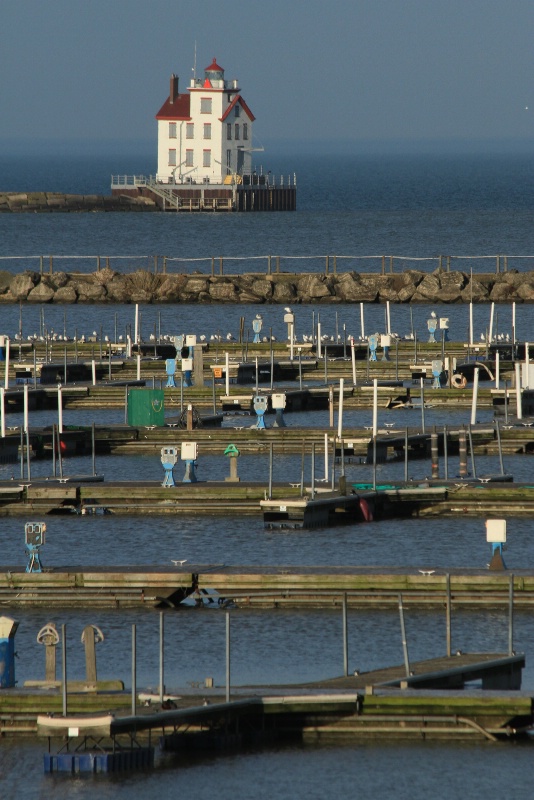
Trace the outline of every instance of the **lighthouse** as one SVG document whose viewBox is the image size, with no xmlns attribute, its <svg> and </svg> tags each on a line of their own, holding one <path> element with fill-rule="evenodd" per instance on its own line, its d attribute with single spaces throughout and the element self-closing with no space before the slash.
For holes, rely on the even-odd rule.
<svg viewBox="0 0 534 800">
<path fill-rule="evenodd" d="M 193 77 L 185 92 L 180 93 L 179 78 L 171 74 L 169 95 L 156 115 L 158 127 L 158 149 L 157 180 L 163 183 L 188 184 L 229 184 L 233 182 L 241 183 L 244 175 L 250 175 L 252 170 L 252 143 L 254 116 L 242 95 L 237 80 L 226 80 L 224 70 L 213 57 L 211 64 L 205 69 L 203 78 Z"/>
<path fill-rule="evenodd" d="M 201 78 L 193 77 L 185 91 L 181 91 L 179 78 L 175 73 L 170 76 L 169 95 L 155 116 L 157 121 L 157 169 L 155 175 L 112 175 L 111 185 L 112 195 L 146 199 L 155 210 L 181 212 L 204 211 L 288 211 L 296 209 L 296 174 L 276 176 L 253 163 L 252 153 L 264 149 L 253 145 L 253 125 L 256 119 L 243 96 L 236 79 L 227 80 L 223 69 L 214 57 Z"/>
</svg>

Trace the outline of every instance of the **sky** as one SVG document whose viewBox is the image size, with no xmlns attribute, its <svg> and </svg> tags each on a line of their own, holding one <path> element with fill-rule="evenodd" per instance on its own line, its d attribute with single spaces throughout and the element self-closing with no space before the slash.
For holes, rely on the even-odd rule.
<svg viewBox="0 0 534 800">
<path fill-rule="evenodd" d="M 189 83 L 195 63 L 198 76 L 215 56 L 228 79 L 237 78 L 243 96 L 256 117 L 254 132 L 256 142 L 267 147 L 281 145 L 312 151 L 316 148 L 334 151 L 430 147 L 517 146 L 534 150 L 534 0 L 224 0 L 0 0 L 0 147 L 38 150 L 51 145 L 60 149 L 88 146 L 96 151 L 114 140 L 126 148 L 157 141 L 155 115 L 168 95 L 170 73 L 179 74 L 181 91 Z"/>
</svg>

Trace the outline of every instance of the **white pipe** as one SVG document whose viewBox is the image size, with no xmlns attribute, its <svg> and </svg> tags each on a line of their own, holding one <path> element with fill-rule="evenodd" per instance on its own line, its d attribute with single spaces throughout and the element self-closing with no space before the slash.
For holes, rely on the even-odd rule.
<svg viewBox="0 0 534 800">
<path fill-rule="evenodd" d="M 517 417 L 518 421 L 522 419 L 522 408 L 521 385 L 521 381 L 520 368 L 521 366 L 519 362 L 515 362 L 515 370 L 516 392 L 516 397 Z"/>
<path fill-rule="evenodd" d="M 318 359 L 319 357 L 320 359 L 322 354 L 321 349 L 321 324 L 319 321 L 317 324 L 317 348 L 316 350 Z"/>
<path fill-rule="evenodd" d="M 132 354 L 132 341 L 130 335 L 127 335 L 127 349 L 126 354 L 127 358 L 131 358 Z"/>
<path fill-rule="evenodd" d="M 475 367 L 474 374 L 473 389 L 472 398 L 471 421 L 472 426 L 476 424 L 476 417 L 477 405 L 478 393 L 479 373 L 479 369 Z"/>
<path fill-rule="evenodd" d="M 62 403 L 62 389 L 61 385 L 58 385 L 58 430 L 59 434 L 63 434 L 63 424 Z"/>
<path fill-rule="evenodd" d="M 137 303 L 135 306 L 135 313 L 134 334 L 134 343 L 137 344 L 139 339 L 138 336 L 139 314 L 139 306 Z"/>
<path fill-rule="evenodd" d="M 365 339 L 365 334 L 364 313 L 364 304 L 360 302 L 360 313 L 361 335 L 361 340 L 364 341 Z"/>
<path fill-rule="evenodd" d="M 9 338 L 6 339 L 5 362 L 5 389 L 9 389 L 9 373 L 10 351 L 10 342 Z"/>
<path fill-rule="evenodd" d="M 28 415 L 29 403 L 28 384 L 24 384 L 23 391 L 23 430 L 25 433 L 28 429 Z"/>
<path fill-rule="evenodd" d="M 499 351 L 497 348 L 495 355 L 495 388 L 497 389 L 499 388 L 500 378 L 500 356 Z"/>
<path fill-rule="evenodd" d="M 230 390 L 230 380 L 229 359 L 229 355 L 228 350 L 225 354 L 225 386 L 226 396 L 229 396 Z"/>
<path fill-rule="evenodd" d="M 137 352 L 137 380 L 140 381 L 141 379 L 141 353 Z"/>
<path fill-rule="evenodd" d="M 391 335 L 391 329 L 390 308 L 390 302 L 388 299 L 386 302 L 386 326 L 387 330 L 386 331 L 387 335 Z"/>
<path fill-rule="evenodd" d="M 515 345 L 516 339 L 516 304 L 514 301 L 512 304 L 512 339 L 513 345 Z"/>
<path fill-rule="evenodd" d="M 294 359 L 294 323 L 290 323 L 290 360 L 293 361 Z"/>
<path fill-rule="evenodd" d="M 96 361 L 93 359 L 91 363 L 92 369 L 92 385 L 95 386 L 96 384 Z"/>
<path fill-rule="evenodd" d="M 357 383 L 356 365 L 355 350 L 355 344 L 354 339 L 355 338 L 351 337 L 351 356 L 352 368 L 353 386 L 356 387 Z"/>
<path fill-rule="evenodd" d="M 2 386 L 0 389 L 0 429 L 1 437 L 5 439 L 5 390 Z"/>
<path fill-rule="evenodd" d="M 469 341 L 470 345 L 474 345 L 473 332 L 473 304 L 474 303 L 470 302 L 469 307 Z"/>
<path fill-rule="evenodd" d="M 525 378 L 523 383 L 525 387 L 530 389 L 529 370 L 529 343 L 525 341 L 525 367 L 524 372 Z"/>
<path fill-rule="evenodd" d="M 344 396 L 343 398 L 344 386 L 344 379 L 340 377 L 339 384 L 339 394 L 338 417 L 338 438 L 342 440 L 343 422 L 343 404 Z"/>
<path fill-rule="evenodd" d="M 328 434 L 324 434 L 324 470 L 325 480 L 327 481 L 329 477 L 329 472 L 328 465 L 329 461 L 328 454 Z"/>
<path fill-rule="evenodd" d="M 494 312 L 494 308 L 495 304 L 493 301 L 491 304 L 490 316 L 490 320 L 488 336 L 488 341 L 490 345 L 493 339 L 493 334 Z"/>
<path fill-rule="evenodd" d="M 377 415 L 378 387 L 378 381 L 375 377 L 373 380 L 373 408 L 372 429 L 373 437 L 377 437 Z"/>
</svg>

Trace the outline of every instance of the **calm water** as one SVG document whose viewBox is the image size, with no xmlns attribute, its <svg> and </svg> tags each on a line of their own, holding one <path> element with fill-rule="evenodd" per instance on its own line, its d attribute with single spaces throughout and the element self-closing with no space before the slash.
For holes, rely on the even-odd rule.
<svg viewBox="0 0 534 800">
<path fill-rule="evenodd" d="M 278 173 L 298 172 L 299 208 L 295 214 L 221 215 L 101 214 L 0 216 L 0 268 L 15 270 L 36 266 L 37 261 L 9 261 L 1 257 L 39 254 L 129 256 L 111 261 L 115 269 L 147 268 L 154 254 L 180 258 L 242 257 L 231 269 L 265 269 L 265 261 L 249 261 L 253 255 L 307 256 L 306 261 L 283 261 L 283 270 L 324 269 L 324 253 L 359 256 L 385 253 L 416 258 L 444 255 L 531 255 L 534 199 L 533 163 L 524 157 L 357 158 L 273 160 L 266 168 Z M 291 748 L 168 765 L 152 774 L 117 779 L 55 779 L 42 776 L 43 743 L 3 741 L 0 748 L 0 784 L 5 798 L 18 797 L 155 797 L 177 793 L 231 797 L 322 798 L 333 793 L 352 796 L 356 785 L 362 798 L 387 793 L 399 798 L 506 796 L 531 797 L 531 749 L 512 745 L 361 744 L 348 747 Z M 169 564 L 172 558 L 187 558 L 189 563 L 414 565 L 424 567 L 485 566 L 489 556 L 483 520 L 415 520 L 306 532 L 267 532 L 258 519 L 156 518 L 51 518 L 43 558 L 45 565 L 108 563 Z M 236 610 L 232 617 L 232 673 L 235 684 L 268 681 L 302 681 L 342 672 L 341 613 L 331 609 L 265 611 Z M 132 623 L 138 624 L 139 685 L 155 686 L 158 679 L 158 612 L 121 612 L 25 611 L 2 609 L 19 620 L 17 675 L 19 682 L 44 673 L 44 655 L 35 640 L 38 629 L 50 619 L 67 624 L 71 675 L 84 674 L 80 630 L 89 622 L 101 625 L 107 638 L 98 651 L 99 675 L 129 680 L 129 646 Z M 224 614 L 166 612 L 166 684 L 176 690 L 212 675 L 218 685 L 224 680 Z M 50 190 L 78 193 L 108 193 L 110 174 L 153 173 L 152 157 L 50 161 L 31 164 L 0 159 L 1 190 Z M 258 311 L 264 314 L 264 328 L 284 336 L 281 308 L 196 306 L 142 307 L 144 337 L 160 326 L 165 333 L 236 333 L 242 315 L 249 325 Z M 349 612 L 350 666 L 361 670 L 403 661 L 398 616 L 394 611 Z M 134 321 L 131 307 L 45 308 L 45 326 L 59 333 L 122 332 Z M 503 609 L 457 611 L 453 618 L 453 647 L 461 649 L 505 649 L 508 623 Z M 406 616 L 411 658 L 423 658 L 444 652 L 446 623 L 439 613 L 413 609 Z M 162 469 L 158 458 L 99 458 L 97 468 L 107 475 L 162 480 Z M 509 520 L 508 566 L 512 571 L 534 563 L 531 521 Z M 2 563 L 24 564 L 23 519 L 5 519 L 1 524 Z M 359 307 L 316 307 L 329 336 L 345 324 L 347 333 L 360 334 Z M 516 614 L 515 648 L 528 652 L 524 686 L 534 692 L 534 669 L 530 663 L 534 626 L 531 612 Z M 453 339 L 465 339 L 468 323 L 466 307 L 437 308 L 438 316 L 450 316 Z M 299 457 L 277 458 L 275 480 L 297 481 L 301 473 Z M 200 477 L 213 478 L 227 471 L 221 456 L 201 457 Z M 40 308 L 23 308 L 23 335 L 38 332 L 43 320 Z M 392 326 L 403 336 L 412 329 L 409 307 L 392 308 Z M 429 411 L 428 424 L 467 422 L 468 412 Z M 529 307 L 517 307 L 518 338 L 534 339 Z M 530 459 L 510 456 L 505 465 L 520 480 L 530 480 Z M 19 307 L 1 308 L 3 334 L 19 331 Z M 366 331 L 384 329 L 384 308 L 365 307 Z M 314 308 L 297 308 L 297 333 L 311 333 Z M 424 338 L 430 306 L 413 309 L 414 329 Z M 511 309 L 500 305 L 494 330 L 511 332 Z M 475 307 L 476 337 L 489 326 L 489 308 Z M 257 458 L 247 470 L 259 480 L 267 479 L 267 459 Z M 94 269 L 94 261 L 56 261 L 56 268 Z M 402 464 L 381 467 L 380 480 L 402 477 Z M 494 260 L 453 262 L 462 269 L 493 268 Z M 66 472 L 90 471 L 89 459 L 74 459 L 65 466 Z M 347 466 L 350 480 L 369 480 L 367 467 Z M 412 423 L 388 413 L 380 422 L 399 420 L 396 426 L 419 425 L 419 418 L 410 411 Z M 367 412 L 350 412 L 345 424 L 369 424 Z M 65 412 L 65 424 L 91 420 L 81 412 Z M 434 268 L 435 262 L 397 261 L 397 265 Z M 479 471 L 495 471 L 495 460 L 480 460 Z M 429 464 L 413 464 L 414 477 L 424 476 Z M 305 415 L 292 415 L 288 424 L 310 424 Z M 524 257 L 508 264 L 525 270 L 531 263 Z M 48 474 L 51 464 L 34 464 L 35 474 Z M 206 271 L 210 262 L 191 262 L 190 268 Z M 362 268 L 361 263 L 346 259 L 342 268 Z M 35 425 L 52 421 L 44 413 L 36 415 Z"/>
</svg>

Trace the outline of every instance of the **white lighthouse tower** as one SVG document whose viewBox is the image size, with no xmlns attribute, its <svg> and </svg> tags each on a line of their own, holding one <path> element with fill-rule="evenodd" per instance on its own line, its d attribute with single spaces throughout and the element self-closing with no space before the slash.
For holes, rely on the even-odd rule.
<svg viewBox="0 0 534 800">
<path fill-rule="evenodd" d="M 219 66 L 215 58 L 205 70 L 203 79 L 192 78 L 187 92 L 179 93 L 179 78 L 175 75 L 171 75 L 169 96 L 157 114 L 158 128 L 158 155 L 157 180 L 162 183 L 181 184 L 223 184 L 242 183 L 242 177 L 251 173 L 252 129 L 255 117 L 241 95 L 237 80 L 225 81 L 223 68 Z"/>
</svg>

